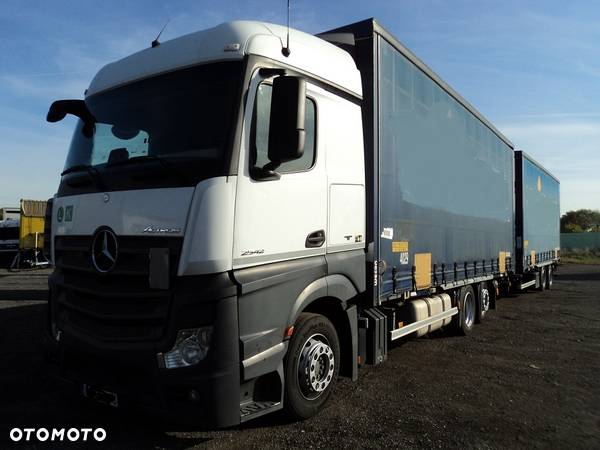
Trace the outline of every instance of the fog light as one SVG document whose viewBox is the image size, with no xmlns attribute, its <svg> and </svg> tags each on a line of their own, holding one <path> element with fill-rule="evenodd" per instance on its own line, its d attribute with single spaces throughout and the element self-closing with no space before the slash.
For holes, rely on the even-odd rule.
<svg viewBox="0 0 600 450">
<path fill-rule="evenodd" d="M 191 366 L 196 364 L 205 359 L 209 351 L 213 328 L 210 326 L 191 329 L 185 329 L 178 332 L 175 344 L 171 350 L 163 354 L 159 354 L 159 364 L 162 358 L 164 367 L 170 369 Z"/>
<path fill-rule="evenodd" d="M 193 389 L 191 389 L 188 394 L 191 402 L 196 403 L 200 401 L 200 394 L 197 390 Z"/>
</svg>

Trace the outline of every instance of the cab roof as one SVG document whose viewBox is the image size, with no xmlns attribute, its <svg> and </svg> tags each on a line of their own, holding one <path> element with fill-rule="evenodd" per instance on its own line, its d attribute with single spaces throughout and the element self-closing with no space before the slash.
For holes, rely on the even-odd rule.
<svg viewBox="0 0 600 450">
<path fill-rule="evenodd" d="M 317 37 L 294 29 L 290 29 L 290 55 L 286 58 L 282 53 L 282 49 L 286 44 L 287 27 L 263 22 L 249 21 L 233 21 L 166 41 L 155 47 L 148 48 L 105 66 L 95 76 L 86 92 L 88 96 L 141 79 L 183 68 L 210 62 L 240 60 L 246 55 L 257 55 L 281 62 L 322 79 L 358 97 L 362 95 L 360 74 L 352 57 L 345 51 Z"/>
</svg>

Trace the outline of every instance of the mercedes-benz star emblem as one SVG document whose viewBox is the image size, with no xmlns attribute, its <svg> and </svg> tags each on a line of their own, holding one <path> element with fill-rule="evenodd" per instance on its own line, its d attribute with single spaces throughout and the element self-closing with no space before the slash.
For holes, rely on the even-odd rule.
<svg viewBox="0 0 600 450">
<path fill-rule="evenodd" d="M 118 253 L 118 247 L 116 235 L 111 229 L 101 229 L 96 234 L 92 242 L 91 255 L 92 264 L 98 272 L 104 273 L 108 272 L 114 268 L 116 264 Z"/>
</svg>

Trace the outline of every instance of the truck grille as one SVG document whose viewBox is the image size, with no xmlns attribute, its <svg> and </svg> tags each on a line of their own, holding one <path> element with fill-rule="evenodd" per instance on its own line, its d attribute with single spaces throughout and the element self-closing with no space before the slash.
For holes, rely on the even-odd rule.
<svg viewBox="0 0 600 450">
<path fill-rule="evenodd" d="M 57 290 L 53 292 L 55 308 L 53 314 L 60 327 L 84 335 L 93 340 L 105 342 L 127 342 L 156 341 L 162 337 L 166 327 L 181 248 L 183 238 L 163 237 L 141 237 L 119 236 L 118 241 L 119 248 L 117 262 L 114 269 L 108 273 L 98 273 L 92 265 L 91 254 L 92 236 L 60 236 L 55 238 L 55 265 L 60 276 L 54 277 Z M 149 285 L 149 253 L 151 248 L 169 248 L 169 269 L 170 289 L 163 290 L 151 289 Z"/>
</svg>

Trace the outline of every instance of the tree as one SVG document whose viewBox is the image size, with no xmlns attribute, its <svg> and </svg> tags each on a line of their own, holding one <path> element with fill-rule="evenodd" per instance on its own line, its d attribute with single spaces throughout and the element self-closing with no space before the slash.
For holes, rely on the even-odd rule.
<svg viewBox="0 0 600 450">
<path fill-rule="evenodd" d="M 560 220 L 561 228 L 561 233 L 586 232 L 600 232 L 600 210 L 580 209 L 573 211 L 569 211 L 562 216 Z"/>
</svg>

